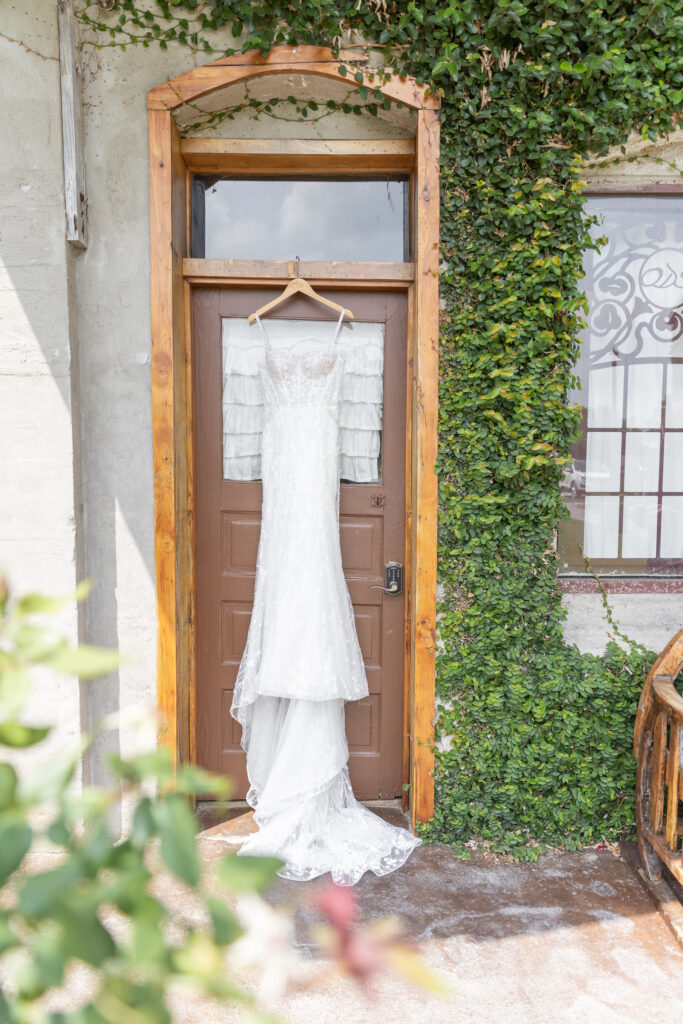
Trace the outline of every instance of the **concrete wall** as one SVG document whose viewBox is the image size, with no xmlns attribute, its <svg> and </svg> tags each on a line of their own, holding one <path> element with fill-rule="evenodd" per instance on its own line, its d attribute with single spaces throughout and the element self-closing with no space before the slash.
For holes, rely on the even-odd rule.
<svg viewBox="0 0 683 1024">
<path fill-rule="evenodd" d="M 30 5 L 3 5 L 0 28 L 0 71 L 3 108 L 0 148 L 0 478 L 0 568 L 17 594 L 35 589 L 54 594 L 72 593 L 75 583 L 75 480 L 78 476 L 72 429 L 70 354 L 74 324 L 71 307 L 73 264 L 65 239 L 56 4 L 46 2 Z M 37 688 L 28 711 L 31 721 L 55 724 L 55 734 L 23 760 L 47 759 L 80 729 L 78 682 L 50 677 Z M 75 641 L 77 630 L 75 607 L 69 607 L 58 621 L 65 634 Z"/>
<path fill-rule="evenodd" d="M 0 146 L 0 426 L 3 431 L 0 558 L 18 588 L 37 587 L 50 591 L 69 591 L 77 576 L 90 575 L 97 585 L 82 614 L 82 636 L 91 642 L 119 647 L 126 659 L 119 672 L 78 692 L 72 681 L 64 680 L 39 694 L 41 713 L 58 723 L 60 738 L 118 708 L 155 703 L 155 659 L 154 556 L 150 371 L 149 257 L 146 90 L 193 67 L 196 58 L 184 47 L 93 51 L 85 47 L 84 104 L 90 239 L 87 252 L 72 251 L 65 246 L 55 0 L 34 0 L 29 12 L 3 5 L 0 46 L 5 132 L 13 144 Z M 395 123 L 337 116 L 309 125 L 241 116 L 220 129 L 237 137 L 397 137 L 412 132 L 407 114 Z M 614 611 L 626 632 L 658 649 L 683 620 L 683 595 L 613 596 Z M 567 637 L 588 650 L 600 650 L 607 638 L 598 599 L 592 595 L 568 597 Z M 86 778 L 102 779 L 106 749 L 129 751 L 135 737 L 126 729 L 100 745 L 86 766 Z M 310 87 L 298 77 L 273 82 L 272 95 Z M 71 608 L 64 626 L 75 636 L 77 617 Z M 633 173 L 639 164 L 622 164 L 617 175 Z M 656 162 L 645 174 L 661 176 L 667 172 Z"/>
<path fill-rule="evenodd" d="M 246 85 L 242 83 L 218 90 L 196 103 L 183 105 L 176 113 L 176 120 L 183 134 L 194 137 L 206 136 L 219 138 L 376 139 L 411 138 L 415 136 L 416 122 L 415 112 L 408 109 L 386 111 L 380 108 L 376 116 L 361 116 L 325 109 L 325 103 L 331 99 L 338 103 L 358 101 L 351 98 L 356 90 L 348 84 L 309 75 L 292 74 L 273 77 L 263 76 Z M 273 97 L 287 97 L 291 95 L 297 98 L 309 96 L 319 104 L 320 109 L 304 119 L 299 117 L 294 106 L 287 102 L 274 105 L 275 118 L 262 114 L 255 116 L 252 108 L 247 107 L 218 122 L 210 129 L 192 127 L 204 121 L 206 113 L 230 111 L 251 98 L 264 102 Z"/>
</svg>

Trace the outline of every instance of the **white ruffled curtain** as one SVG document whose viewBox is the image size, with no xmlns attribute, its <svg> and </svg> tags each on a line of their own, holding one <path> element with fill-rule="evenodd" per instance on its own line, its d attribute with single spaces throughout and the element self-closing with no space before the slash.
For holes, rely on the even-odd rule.
<svg viewBox="0 0 683 1024">
<path fill-rule="evenodd" d="M 355 483 L 378 482 L 381 442 L 384 324 L 354 322 L 343 326 L 338 342 L 344 353 L 344 373 L 342 383 L 340 417 L 340 477 Z M 261 475 L 261 435 L 263 427 L 263 396 L 259 369 L 265 354 L 265 343 L 257 324 L 249 325 L 243 318 L 223 318 L 223 475 L 225 479 L 246 481 L 259 479 Z M 285 347 L 312 337 L 332 339 L 336 324 L 328 321 L 305 321 L 273 319 L 264 322 L 273 347 Z"/>
</svg>

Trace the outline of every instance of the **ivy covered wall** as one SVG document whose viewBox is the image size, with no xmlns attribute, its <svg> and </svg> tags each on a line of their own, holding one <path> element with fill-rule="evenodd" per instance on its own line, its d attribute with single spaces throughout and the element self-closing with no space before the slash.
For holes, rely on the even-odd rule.
<svg viewBox="0 0 683 1024">
<path fill-rule="evenodd" d="M 630 749 L 634 710 L 651 653 L 636 644 L 610 642 L 603 657 L 583 653 L 565 642 L 554 535 L 564 510 L 559 483 L 579 427 L 578 411 L 567 403 L 585 310 L 581 290 L 582 256 L 591 245 L 580 170 L 590 154 L 597 158 L 625 142 L 634 129 L 647 141 L 671 132 L 683 108 L 683 15 L 677 1 L 613 2 L 486 0 L 444 3 L 337 0 L 302 3 L 166 0 L 144 4 L 116 0 L 105 21 L 94 4 L 81 4 L 84 37 L 101 46 L 179 44 L 214 58 L 218 30 L 231 30 L 245 50 L 281 44 L 356 42 L 374 65 L 412 75 L 440 93 L 442 102 L 442 214 L 439 579 L 443 586 L 438 663 L 436 813 L 425 829 L 426 837 L 461 845 L 473 836 L 520 857 L 534 857 L 545 844 L 570 847 L 619 836 L 632 828 L 634 765 Z M 380 98 L 362 89 L 354 106 L 374 117 Z M 316 103 L 295 99 L 298 117 L 317 117 Z"/>
</svg>

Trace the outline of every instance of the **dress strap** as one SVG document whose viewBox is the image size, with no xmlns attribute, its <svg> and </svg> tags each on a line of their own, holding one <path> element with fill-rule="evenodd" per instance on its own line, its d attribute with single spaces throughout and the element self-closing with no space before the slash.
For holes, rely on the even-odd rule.
<svg viewBox="0 0 683 1024">
<path fill-rule="evenodd" d="M 258 315 L 255 314 L 255 318 L 258 325 L 265 341 L 267 347 L 270 348 L 270 341 L 261 320 Z"/>
<path fill-rule="evenodd" d="M 332 344 L 335 345 L 338 339 L 342 324 L 345 313 L 345 309 L 342 309 L 337 323 L 333 340 Z"/>
</svg>

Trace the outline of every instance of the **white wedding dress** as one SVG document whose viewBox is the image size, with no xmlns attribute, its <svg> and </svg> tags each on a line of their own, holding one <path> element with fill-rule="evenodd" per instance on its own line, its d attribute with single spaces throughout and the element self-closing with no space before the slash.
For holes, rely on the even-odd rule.
<svg viewBox="0 0 683 1024">
<path fill-rule="evenodd" d="M 368 696 L 368 685 L 355 627 L 352 604 L 342 569 L 339 532 L 340 443 L 339 411 L 344 352 L 338 341 L 341 316 L 333 340 L 307 338 L 287 349 L 273 347 L 259 319 L 265 342 L 265 357 L 260 366 L 264 406 L 261 460 L 263 503 L 252 616 L 230 712 L 241 724 L 250 787 L 247 796 L 259 829 L 242 846 L 240 854 L 278 856 L 286 863 L 279 873 L 289 879 L 308 880 L 330 871 L 335 883 L 352 886 L 368 869 L 381 876 L 401 866 L 420 841 L 404 828 L 394 827 L 360 804 L 353 795 L 347 764 L 349 754 L 345 732 L 344 703 Z"/>
</svg>

